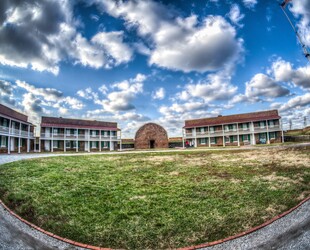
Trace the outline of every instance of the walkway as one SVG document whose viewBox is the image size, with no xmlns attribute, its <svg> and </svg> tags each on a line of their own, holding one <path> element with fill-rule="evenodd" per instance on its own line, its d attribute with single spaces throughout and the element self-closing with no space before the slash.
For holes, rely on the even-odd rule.
<svg viewBox="0 0 310 250">
<path fill-rule="evenodd" d="M 309 200 L 289 214 L 282 218 L 265 227 L 247 235 L 223 243 L 216 246 L 201 248 L 207 250 L 238 249 L 295 249 L 302 250 L 310 249 L 310 200 Z M 40 250 L 61 249 L 65 250 L 82 249 L 55 239 L 36 230 L 30 227 L 13 216 L 0 204 L 0 249 L 11 250 L 25 250 L 36 249 Z M 98 154 L 96 153 L 46 154 L 40 154 L 12 155 L 0 155 L 0 164 L 11 162 L 24 159 L 61 156 Z M 103 152 L 99 154 L 120 154 L 141 153 L 136 151 L 129 151 L 125 152 Z M 302 144 L 295 146 L 308 146 L 310 143 Z M 260 147 L 252 147 L 248 150 L 255 149 L 260 149 Z M 171 152 L 181 150 L 168 150 Z M 157 152 L 168 152 L 167 151 L 154 151 Z M 197 148 L 192 151 L 197 151 Z"/>
</svg>

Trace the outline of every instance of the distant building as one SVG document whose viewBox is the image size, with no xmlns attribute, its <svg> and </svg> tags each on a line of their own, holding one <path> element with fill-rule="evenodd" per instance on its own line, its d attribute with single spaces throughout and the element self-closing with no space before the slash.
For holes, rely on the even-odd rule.
<svg viewBox="0 0 310 250">
<path fill-rule="evenodd" d="M 183 138 L 181 137 L 170 137 L 169 140 L 169 148 L 174 148 L 183 147 Z"/>
<path fill-rule="evenodd" d="M 135 147 L 135 143 L 134 139 L 122 139 L 119 143 L 119 148 L 121 148 L 123 150 L 133 150 Z"/>
<path fill-rule="evenodd" d="M 59 151 L 77 151 L 75 152 L 84 151 L 89 152 L 107 150 L 117 150 L 117 146 L 121 139 L 121 132 L 116 123 L 112 122 L 96 121 L 86 120 L 49 117 L 42 117 L 41 123 L 40 146 L 39 145 L 40 151 L 46 151 L 50 152 Z"/>
<path fill-rule="evenodd" d="M 16 111 L 1 104 L 0 105 L 0 153 L 9 153 L 7 154 L 13 153 L 30 152 L 34 150 L 34 125 L 28 122 L 28 118 L 27 116 Z"/>
<path fill-rule="evenodd" d="M 278 110 L 269 110 L 271 111 L 266 111 L 232 115 L 190 120 L 186 120 L 183 129 L 183 140 L 184 146 L 192 146 L 196 147 L 207 146 L 209 147 L 214 146 L 233 146 L 263 144 L 268 143 L 281 142 L 283 137 L 281 126 L 281 118 L 278 114 Z"/>
</svg>

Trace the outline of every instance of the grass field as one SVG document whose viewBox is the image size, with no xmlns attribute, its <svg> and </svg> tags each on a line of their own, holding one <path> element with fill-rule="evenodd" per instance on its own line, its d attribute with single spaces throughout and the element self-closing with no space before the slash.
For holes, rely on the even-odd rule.
<svg viewBox="0 0 310 250">
<path fill-rule="evenodd" d="M 259 224 L 291 208 L 310 194 L 310 147 L 296 149 L 260 149 L 248 151 L 208 151 L 152 153 L 140 154 L 71 156 L 21 161 L 0 166 L 0 197 L 6 204 L 23 217 L 46 230 L 67 238 L 84 243 L 105 247 L 135 249 L 163 249 L 188 246 L 216 240 L 236 234 Z"/>
</svg>

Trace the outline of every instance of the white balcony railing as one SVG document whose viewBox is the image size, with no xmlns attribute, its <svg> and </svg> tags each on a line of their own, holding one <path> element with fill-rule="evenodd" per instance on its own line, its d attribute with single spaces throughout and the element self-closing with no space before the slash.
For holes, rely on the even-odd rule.
<svg viewBox="0 0 310 250">
<path fill-rule="evenodd" d="M 9 133 L 9 127 L 1 126 L 0 127 L 0 133 L 7 134 Z"/>
<path fill-rule="evenodd" d="M 1 126 L 0 127 L 0 133 L 3 134 L 14 136 L 28 137 L 28 131 L 22 130 L 21 130 L 14 128 L 9 129 L 9 127 Z M 34 137 L 34 133 L 32 132 L 29 133 L 30 138 L 33 138 Z"/>
</svg>

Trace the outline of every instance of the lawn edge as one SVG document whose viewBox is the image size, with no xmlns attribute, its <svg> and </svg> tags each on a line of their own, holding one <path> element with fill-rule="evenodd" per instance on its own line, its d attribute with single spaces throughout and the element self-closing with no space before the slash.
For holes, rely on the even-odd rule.
<svg viewBox="0 0 310 250">
<path fill-rule="evenodd" d="M 298 204 L 292 208 L 273 218 L 267 221 L 262 224 L 250 229 L 246 231 L 226 238 L 211 242 L 204 243 L 197 245 L 179 248 L 176 250 L 193 250 L 216 245 L 229 241 L 236 239 L 254 232 L 267 226 L 279 219 L 284 217 L 292 212 L 308 201 L 310 200 L 310 196 L 303 200 Z M 3 203 L 3 202 L 0 198 L 0 204 L 6 210 L 13 216 L 33 229 L 38 231 L 48 236 L 53 238 L 75 246 L 93 250 L 112 250 L 112 248 L 107 248 L 94 246 L 85 244 L 68 239 L 54 234 L 39 227 L 24 219 L 13 211 Z"/>
</svg>

